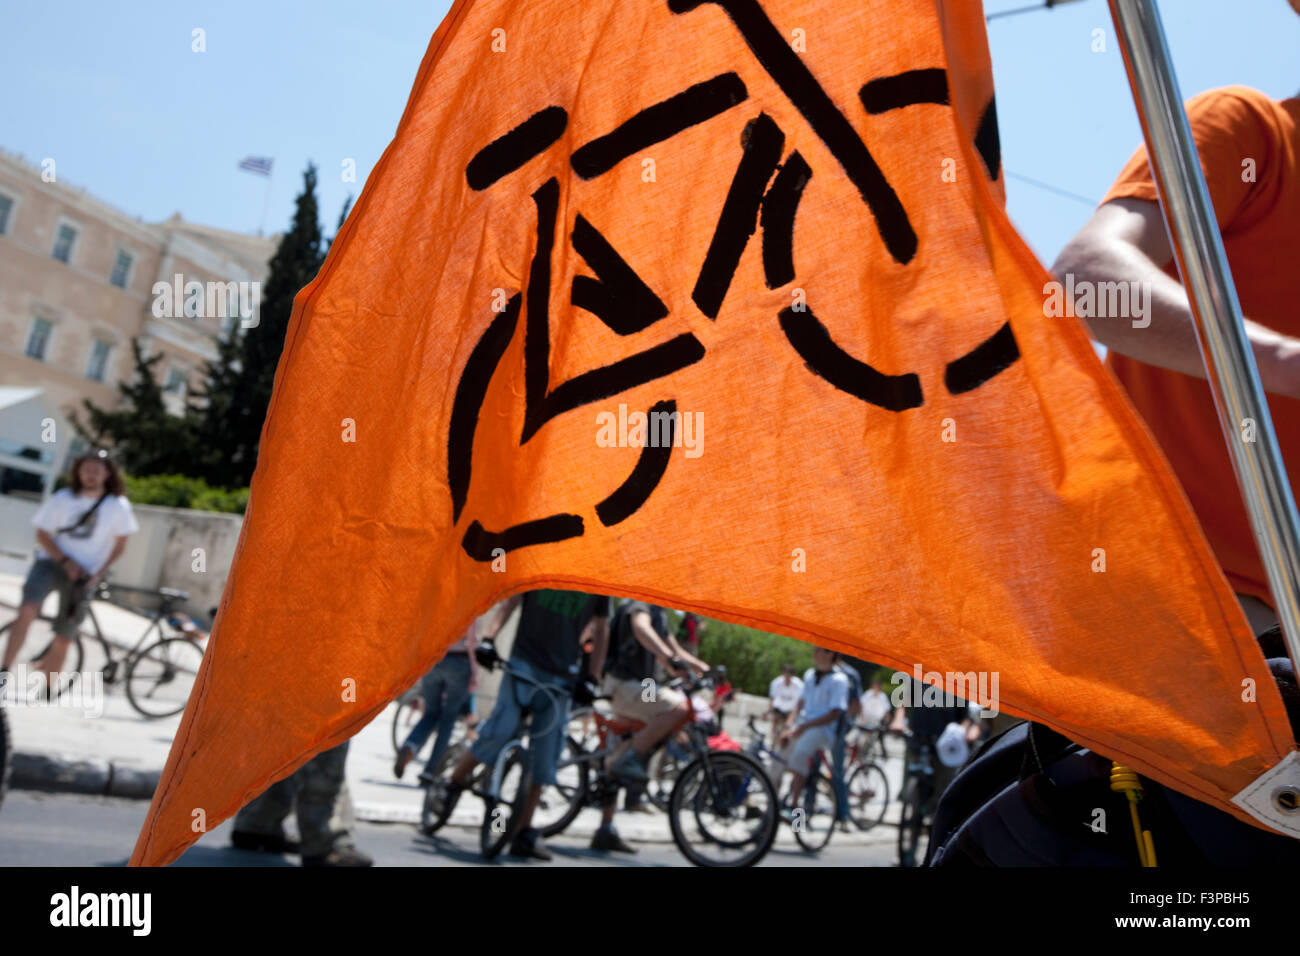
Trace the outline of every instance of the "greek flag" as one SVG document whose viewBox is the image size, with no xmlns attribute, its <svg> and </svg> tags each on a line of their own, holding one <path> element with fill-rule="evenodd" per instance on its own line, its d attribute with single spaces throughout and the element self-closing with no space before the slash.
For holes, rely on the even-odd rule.
<svg viewBox="0 0 1300 956">
<path fill-rule="evenodd" d="M 270 158 L 250 156 L 244 159 L 238 164 L 240 169 L 245 170 L 261 175 L 270 177 L 273 160 Z"/>
</svg>

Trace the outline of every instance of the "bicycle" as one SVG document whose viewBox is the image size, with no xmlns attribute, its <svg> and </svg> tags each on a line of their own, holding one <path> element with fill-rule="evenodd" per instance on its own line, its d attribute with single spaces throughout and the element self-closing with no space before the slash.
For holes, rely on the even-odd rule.
<svg viewBox="0 0 1300 956">
<path fill-rule="evenodd" d="M 693 707 L 680 725 L 657 747 L 655 754 L 678 748 L 671 760 L 682 768 L 670 778 L 672 785 L 667 790 L 666 809 L 674 842 L 690 863 L 706 867 L 752 866 L 764 857 L 774 842 L 777 828 L 776 793 L 762 766 L 742 753 L 713 750 L 708 744 L 707 724 L 698 718 Z M 596 746 L 585 748 L 571 736 L 567 743 L 570 756 L 560 761 L 561 791 L 567 770 L 574 771 L 568 805 L 560 817 L 541 830 L 547 837 L 563 831 L 585 805 L 602 805 L 615 797 L 620 784 L 605 770 L 605 761 L 621 743 L 643 728 L 643 722 L 609 717 L 595 710 L 592 715 L 596 725 Z M 711 686 L 714 676 L 708 675 L 693 683 L 677 678 L 667 685 L 690 696 L 699 688 Z"/>
<path fill-rule="evenodd" d="M 513 739 L 503 747 L 489 770 L 486 766 L 470 779 L 466 790 L 484 801 L 485 810 L 480 829 L 480 849 L 486 859 L 494 859 L 518 833 L 521 812 L 532 784 L 530 738 L 533 707 L 522 707 L 520 724 Z M 435 806 L 435 800 L 444 791 L 440 781 L 434 781 L 427 789 L 421 817 L 421 832 L 430 836 L 446 823 L 451 811 L 451 801 L 444 799 Z M 507 673 L 515 680 L 528 684 L 546 694 L 557 709 L 567 707 L 568 690 L 537 681 L 511 669 L 507 663 Z"/>
<path fill-rule="evenodd" d="M 919 740 L 914 747 L 909 747 L 904 779 L 900 795 L 901 809 L 898 843 L 900 867 L 917 867 L 918 856 L 923 856 L 929 833 L 930 817 L 937 802 L 938 790 L 935 777 L 934 754 L 932 743 L 928 740 Z M 910 733 L 906 735 L 915 742 L 916 738 Z"/>
<path fill-rule="evenodd" d="M 884 736 L 890 732 L 887 728 L 856 725 L 846 745 L 845 760 L 846 787 L 850 820 L 862 831 L 870 830 L 882 821 L 890 800 L 890 790 L 888 778 L 883 768 L 876 760 L 876 753 L 884 753 Z"/>
<path fill-rule="evenodd" d="M 834 788 L 829 755 L 823 750 L 817 750 L 800 795 L 789 795 L 788 818 L 797 842 L 808 852 L 818 852 L 827 845 L 839 816 L 840 804 Z M 751 740 L 747 753 L 764 763 L 766 771 L 776 785 L 789 767 L 780 754 L 768 747 L 751 716 L 748 721 Z"/>
<path fill-rule="evenodd" d="M 190 597 L 187 592 L 168 588 L 146 589 L 101 582 L 87 598 L 86 618 L 93 630 L 87 631 L 84 624 L 70 644 L 62 671 L 48 683 L 49 700 L 54 700 L 69 690 L 74 680 L 86 678 L 82 670 L 85 639 L 97 641 L 106 661 L 102 671 L 104 685 L 112 685 L 120 679 L 125 683 L 126 695 L 132 707 L 145 718 L 157 719 L 175 715 L 184 709 L 203 658 L 202 637 L 190 637 L 178 608 Z M 144 613 L 151 621 L 134 645 L 122 655 L 115 656 L 114 647 L 104 635 L 94 611 L 93 601 L 104 601 L 137 613 L 143 613 L 114 599 L 114 593 L 133 593 L 160 599 L 157 611 Z M 27 637 L 35 636 L 42 651 L 30 659 L 33 663 L 44 656 L 55 639 L 52 626 L 56 618 L 42 614 L 33 621 Z M 0 629 L 0 645 L 4 642 L 15 622 L 11 621 Z M 157 639 L 150 643 L 150 638 L 156 631 Z"/>
<path fill-rule="evenodd" d="M 674 782 L 669 799 L 669 822 L 674 842 L 689 862 L 698 866 L 751 866 L 764 857 L 775 840 L 778 818 L 775 791 L 763 767 L 742 753 L 710 750 L 708 738 L 692 712 L 683 720 L 693 758 Z M 547 822 L 542 803 L 534 820 L 544 837 L 562 832 L 588 802 L 606 800 L 618 787 L 603 765 L 617 743 L 645 726 L 640 722 L 620 720 L 595 712 L 597 747 L 586 748 L 570 734 L 566 741 L 567 754 L 561 758 L 555 795 L 565 802 L 560 816 Z M 513 826 L 532 777 L 523 762 L 528 753 L 522 732 L 501 751 L 484 787 L 471 782 L 469 790 L 486 801 L 481 841 L 485 853 L 494 855 L 515 835 Z M 450 811 L 448 800 L 441 803 L 441 814 L 427 814 L 434 787 L 426 801 L 425 834 L 432 833 L 444 824 Z M 708 677 L 688 688 L 680 678 L 671 683 L 690 693 L 707 683 Z M 487 832 L 495 822 L 491 840 Z"/>
</svg>

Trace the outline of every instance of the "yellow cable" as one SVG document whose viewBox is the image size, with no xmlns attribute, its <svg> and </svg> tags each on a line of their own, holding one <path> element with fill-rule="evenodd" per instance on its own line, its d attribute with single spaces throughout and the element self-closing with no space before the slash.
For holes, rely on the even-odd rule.
<svg viewBox="0 0 1300 956">
<path fill-rule="evenodd" d="M 1141 780 L 1133 770 L 1113 761 L 1110 777 L 1110 786 L 1112 791 L 1124 793 L 1128 801 L 1140 863 L 1144 867 L 1156 867 L 1156 860 L 1151 832 L 1142 829 L 1137 805 L 1143 794 Z"/>
</svg>

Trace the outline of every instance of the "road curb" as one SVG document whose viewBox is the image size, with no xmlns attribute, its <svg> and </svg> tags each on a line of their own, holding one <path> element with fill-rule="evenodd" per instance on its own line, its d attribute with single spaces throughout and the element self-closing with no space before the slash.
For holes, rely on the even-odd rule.
<svg viewBox="0 0 1300 956">
<path fill-rule="evenodd" d="M 146 800 L 151 799 L 161 776 L 161 770 L 149 770 L 96 758 L 75 757 L 64 755 L 37 754 L 18 751 L 13 754 L 12 769 L 9 785 L 11 789 L 59 793 L 69 793 Z"/>
<path fill-rule="evenodd" d="M 151 800 L 161 775 L 161 769 L 151 770 L 91 757 L 14 752 L 9 789 L 101 796 L 141 800 Z M 359 822 L 416 825 L 419 821 L 419 808 L 400 804 L 360 801 L 354 803 L 354 815 Z M 666 821 L 639 821 L 620 814 L 616 824 L 625 840 L 634 844 L 669 844 L 673 841 Z M 446 826 L 458 829 L 478 829 L 482 810 L 460 806 Z M 879 842 L 894 842 L 893 832 L 898 824 L 887 822 L 870 837 L 855 833 L 847 843 L 864 846 Z M 565 831 L 569 836 L 588 838 L 595 832 L 597 820 L 578 819 Z M 794 845 L 794 839 L 787 834 L 779 834 L 778 843 Z M 847 841 L 840 835 L 840 845 Z"/>
</svg>

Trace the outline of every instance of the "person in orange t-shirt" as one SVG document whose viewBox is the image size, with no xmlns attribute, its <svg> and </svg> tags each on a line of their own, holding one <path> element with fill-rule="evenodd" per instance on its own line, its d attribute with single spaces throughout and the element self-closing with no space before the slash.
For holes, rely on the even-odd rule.
<svg viewBox="0 0 1300 956">
<path fill-rule="evenodd" d="M 1273 623 L 1272 599 L 1205 376 L 1187 295 L 1182 287 L 1144 149 L 1139 149 L 1127 164 L 1091 219 L 1066 247 L 1052 268 L 1058 279 L 1079 291 L 1084 283 L 1137 282 L 1143 291 L 1126 315 L 1090 318 L 1093 336 L 1109 348 L 1108 363 L 1151 430 L 1179 478 L 1223 570 L 1257 632 Z M 1235 86 L 1202 93 L 1187 102 L 1186 108 L 1234 280 L 1284 460 L 1292 476 L 1300 474 L 1300 267 L 1300 99 L 1276 101 L 1253 89 Z"/>
</svg>

